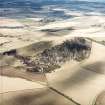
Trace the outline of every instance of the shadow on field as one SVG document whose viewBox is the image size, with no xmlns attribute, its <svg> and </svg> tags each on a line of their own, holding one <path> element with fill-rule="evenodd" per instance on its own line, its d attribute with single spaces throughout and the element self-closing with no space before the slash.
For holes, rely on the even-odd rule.
<svg viewBox="0 0 105 105">
<path fill-rule="evenodd" d="M 49 89 L 42 89 L 36 90 L 36 89 L 34 90 L 28 90 L 13 92 L 5 93 L 1 95 L 0 96 L 1 98 L 2 96 L 2 102 L 1 100 L 0 105 L 76 105 L 66 99 L 62 96 L 61 96 L 58 94 L 54 92 Z"/>
</svg>

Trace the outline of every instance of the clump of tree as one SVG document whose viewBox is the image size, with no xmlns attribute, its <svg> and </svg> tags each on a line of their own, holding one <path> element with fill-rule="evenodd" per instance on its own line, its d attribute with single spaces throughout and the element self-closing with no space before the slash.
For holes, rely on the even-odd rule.
<svg viewBox="0 0 105 105">
<path fill-rule="evenodd" d="M 16 49 L 12 49 L 14 50 L 7 51 L 2 54 L 4 55 L 13 56 L 17 54 L 17 53 Z"/>
<path fill-rule="evenodd" d="M 48 49 L 46 49 L 41 53 L 36 56 L 35 59 L 31 60 L 27 60 L 25 63 L 27 66 L 27 71 L 40 72 L 51 72 L 58 68 L 60 68 L 62 64 L 70 60 L 73 60 L 80 61 L 85 59 L 88 58 L 91 52 L 92 43 L 88 40 L 84 38 L 78 37 L 80 38 L 75 38 L 71 40 L 67 40 L 62 43 L 63 44 L 57 45 Z"/>
</svg>

